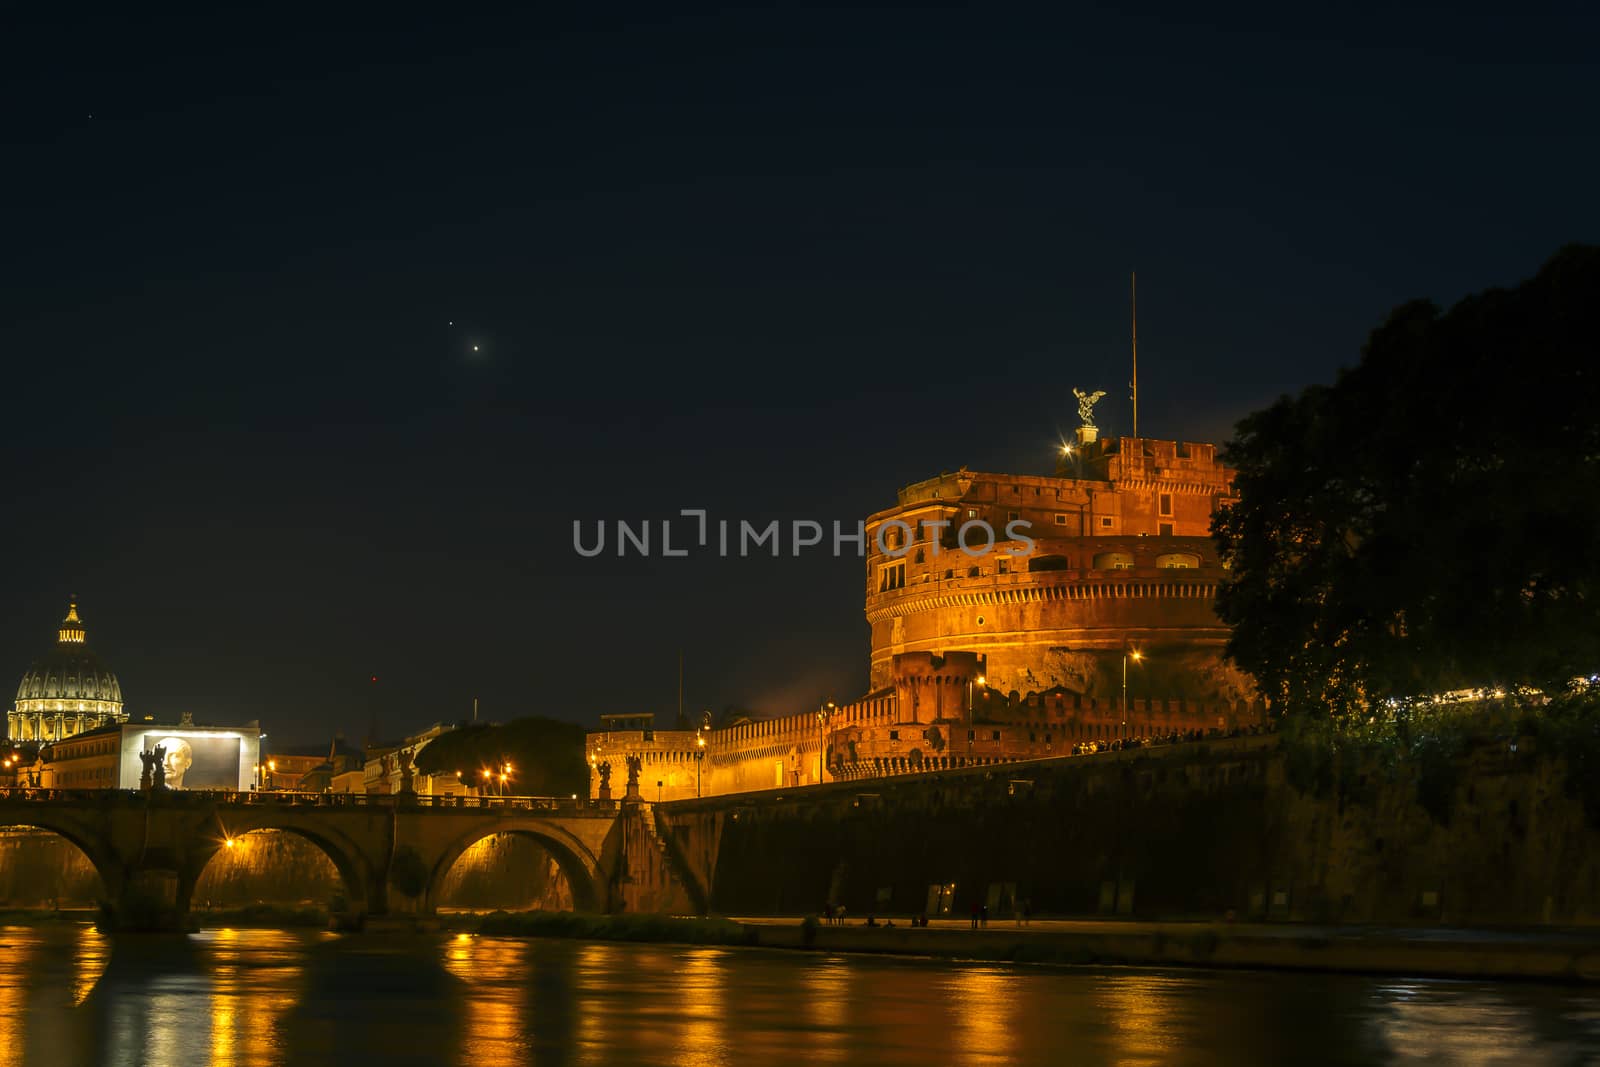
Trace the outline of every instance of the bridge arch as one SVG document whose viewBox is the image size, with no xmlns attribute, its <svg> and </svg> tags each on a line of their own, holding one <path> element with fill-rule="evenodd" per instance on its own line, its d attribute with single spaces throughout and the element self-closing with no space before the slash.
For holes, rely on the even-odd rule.
<svg viewBox="0 0 1600 1067">
<path fill-rule="evenodd" d="M 61 817 L 58 813 L 30 807 L 26 814 L 0 810 L 0 830 L 39 830 L 54 834 L 72 844 L 83 854 L 95 871 L 109 901 L 117 900 L 123 887 L 124 865 L 109 844 L 100 840 L 96 835 L 70 817 Z"/>
<path fill-rule="evenodd" d="M 456 837 L 440 854 L 430 870 L 424 897 L 424 911 L 430 915 L 436 908 L 438 894 L 447 873 L 466 851 L 479 841 L 502 833 L 531 838 L 547 850 L 567 879 L 575 911 L 604 911 L 604 881 L 597 858 L 585 844 L 559 825 L 538 818 L 497 820 L 490 824 L 475 827 Z"/>
<path fill-rule="evenodd" d="M 358 845 L 334 827 L 322 824 L 308 825 L 291 811 L 278 816 L 268 810 L 263 812 L 230 813 L 217 834 L 195 848 L 192 875 L 187 881 L 185 892 L 191 894 L 195 884 L 208 865 L 227 845 L 227 841 L 255 831 L 270 830 L 293 834 L 315 845 L 331 862 L 343 885 L 352 910 L 373 911 L 374 892 L 379 882 Z M 190 901 L 186 899 L 179 905 L 186 911 Z"/>
</svg>

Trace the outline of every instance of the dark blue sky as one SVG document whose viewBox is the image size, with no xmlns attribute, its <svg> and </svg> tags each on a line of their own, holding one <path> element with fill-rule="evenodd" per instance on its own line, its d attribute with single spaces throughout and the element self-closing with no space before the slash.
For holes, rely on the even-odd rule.
<svg viewBox="0 0 1600 1067">
<path fill-rule="evenodd" d="M 10 384 L 0 438 L 9 483 L 0 679 L 20 675 L 76 591 L 95 644 L 123 679 L 132 713 L 231 721 L 254 716 L 291 741 L 367 732 L 367 676 L 378 674 L 385 734 L 465 715 L 477 695 L 488 718 L 672 709 L 681 647 L 689 708 L 739 704 L 776 714 L 858 694 L 866 680 L 859 560 L 581 560 L 571 551 L 571 521 L 659 516 L 700 505 L 725 518 L 851 520 L 891 503 L 898 486 L 955 467 L 1048 470 L 1057 430 L 1074 424 L 1072 386 L 1107 389 L 1102 428 L 1127 431 L 1128 270 L 1140 271 L 1141 428 L 1147 435 L 1223 440 L 1237 417 L 1356 360 L 1365 334 L 1401 300 L 1440 300 L 1526 277 L 1563 242 L 1600 239 L 1595 18 L 1573 5 L 1488 17 L 1440 7 L 1218 16 L 1202 9 L 821 10 L 665 17 L 651 9 L 544 9 L 527 18 L 293 22 L 265 15 L 17 23 L 0 28 L 6 217 L 0 248 L 0 343 Z M 1534 415 L 1484 412 L 1485 433 Z"/>
</svg>

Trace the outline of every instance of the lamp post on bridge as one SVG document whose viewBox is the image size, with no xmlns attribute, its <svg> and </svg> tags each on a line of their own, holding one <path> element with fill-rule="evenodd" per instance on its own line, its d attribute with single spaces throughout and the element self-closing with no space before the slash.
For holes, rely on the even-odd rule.
<svg viewBox="0 0 1600 1067">
<path fill-rule="evenodd" d="M 1122 733 L 1125 741 L 1127 737 L 1128 722 L 1127 667 L 1130 656 L 1136 663 L 1142 661 L 1142 652 L 1135 650 L 1124 650 L 1122 661 Z"/>
<path fill-rule="evenodd" d="M 833 701 L 828 701 L 818 710 L 819 734 L 819 766 L 818 785 L 823 784 L 825 764 L 826 740 L 826 729 L 836 707 Z"/>
<path fill-rule="evenodd" d="M 967 687 L 968 737 L 967 742 L 967 761 L 971 761 L 973 740 L 975 730 L 974 683 L 980 689 L 986 689 L 986 676 L 980 674 L 974 678 L 968 678 Z"/>
<path fill-rule="evenodd" d="M 696 794 L 698 798 L 702 795 L 701 791 L 702 785 L 701 772 L 705 751 L 704 724 L 696 732 L 696 741 L 697 747 L 694 754 L 696 765 Z"/>
</svg>

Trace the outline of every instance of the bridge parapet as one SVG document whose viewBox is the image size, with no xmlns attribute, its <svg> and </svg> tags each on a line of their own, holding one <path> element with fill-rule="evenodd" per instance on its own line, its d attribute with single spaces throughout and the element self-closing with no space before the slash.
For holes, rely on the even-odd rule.
<svg viewBox="0 0 1600 1067">
<path fill-rule="evenodd" d="M 562 818 L 615 819 L 619 802 L 567 797 L 466 797 L 439 795 L 328 793 L 276 791 L 264 792 L 210 791 L 191 790 L 148 793 L 140 790 L 0 788 L 0 802 L 57 803 L 98 807 L 151 807 L 200 809 L 211 806 L 236 807 L 292 807 L 397 809 L 409 811 L 447 811 L 458 814 L 467 813 L 538 812 Z"/>
</svg>

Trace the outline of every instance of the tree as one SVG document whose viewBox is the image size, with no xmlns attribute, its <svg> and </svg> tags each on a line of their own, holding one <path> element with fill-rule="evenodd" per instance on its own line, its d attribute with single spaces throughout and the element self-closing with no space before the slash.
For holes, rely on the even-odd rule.
<svg viewBox="0 0 1600 1067">
<path fill-rule="evenodd" d="M 458 773 L 466 784 L 480 784 L 482 770 L 489 770 L 498 784 L 499 770 L 509 763 L 513 769 L 506 791 L 516 794 L 542 796 L 586 795 L 589 788 L 589 772 L 585 755 L 585 731 L 579 725 L 532 716 L 499 725 L 470 725 L 440 735 L 418 752 L 415 765 L 422 774 Z"/>
<path fill-rule="evenodd" d="M 1237 469 L 1236 502 L 1220 510 L 1212 529 L 1230 573 L 1218 597 L 1218 614 L 1234 628 L 1228 650 L 1280 712 L 1341 716 L 1383 700 L 1469 686 L 1554 687 L 1600 669 L 1600 627 L 1595 614 L 1600 562 L 1600 247 L 1569 246 L 1524 284 L 1469 296 L 1445 313 L 1426 301 L 1403 304 L 1371 335 L 1359 366 L 1242 420 L 1225 456 Z"/>
</svg>

